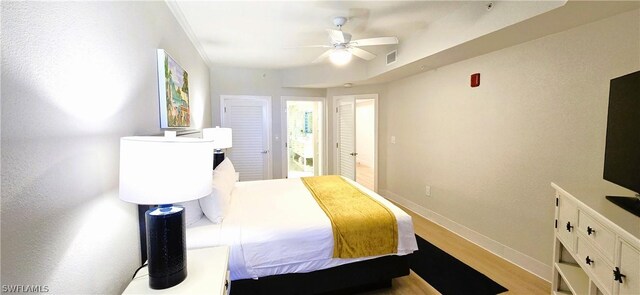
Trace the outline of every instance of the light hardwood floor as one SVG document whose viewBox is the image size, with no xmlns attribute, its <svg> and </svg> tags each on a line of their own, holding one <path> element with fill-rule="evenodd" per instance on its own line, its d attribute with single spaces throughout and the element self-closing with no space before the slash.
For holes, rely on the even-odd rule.
<svg viewBox="0 0 640 295">
<path fill-rule="evenodd" d="M 396 205 L 412 216 L 415 232 L 421 237 L 492 279 L 509 290 L 502 294 L 550 294 L 551 290 L 550 283 L 499 257 L 485 250 L 448 230 L 397 204 Z M 441 294 L 413 272 L 409 276 L 393 279 L 393 288 L 363 293 L 368 295 L 391 294 Z"/>
<path fill-rule="evenodd" d="M 362 164 L 358 162 L 356 165 L 356 182 L 357 182 L 361 184 L 367 188 L 374 190 L 374 171 L 372 167 L 365 165 Z"/>
</svg>

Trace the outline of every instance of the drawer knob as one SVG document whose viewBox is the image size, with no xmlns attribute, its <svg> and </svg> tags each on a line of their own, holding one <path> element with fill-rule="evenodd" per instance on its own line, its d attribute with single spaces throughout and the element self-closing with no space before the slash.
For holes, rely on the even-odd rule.
<svg viewBox="0 0 640 295">
<path fill-rule="evenodd" d="M 620 271 L 619 267 L 615 267 L 614 271 L 613 269 L 614 280 L 620 282 L 618 283 L 623 283 L 623 279 L 621 279 L 626 277 L 626 276 L 620 272 Z"/>
<path fill-rule="evenodd" d="M 572 230 L 574 226 L 572 226 L 570 222 L 567 222 L 566 226 L 566 230 L 569 232 L 571 232 L 571 230 Z"/>
<path fill-rule="evenodd" d="M 587 234 L 590 235 L 594 234 L 596 232 L 595 229 L 594 229 L 589 226 L 587 226 Z"/>
<path fill-rule="evenodd" d="M 594 260 L 590 259 L 589 255 L 588 257 L 587 255 L 585 261 L 587 265 L 592 265 L 593 262 L 594 264 Z"/>
</svg>

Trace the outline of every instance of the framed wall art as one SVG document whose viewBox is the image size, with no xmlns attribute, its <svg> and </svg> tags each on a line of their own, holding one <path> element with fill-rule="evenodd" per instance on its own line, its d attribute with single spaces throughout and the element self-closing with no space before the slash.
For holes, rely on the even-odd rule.
<svg viewBox="0 0 640 295">
<path fill-rule="evenodd" d="M 164 49 L 157 49 L 158 69 L 159 100 L 160 110 L 160 122 L 161 128 L 183 128 L 190 127 L 190 118 L 188 74 Z"/>
</svg>

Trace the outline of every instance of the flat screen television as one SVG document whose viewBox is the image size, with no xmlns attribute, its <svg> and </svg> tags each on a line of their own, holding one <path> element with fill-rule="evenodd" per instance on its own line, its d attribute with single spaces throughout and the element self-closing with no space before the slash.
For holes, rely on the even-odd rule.
<svg viewBox="0 0 640 295">
<path fill-rule="evenodd" d="M 611 182 L 635 192 L 636 197 L 628 197 L 606 196 L 609 200 L 635 215 L 640 216 L 640 160 L 640 70 L 611 80 L 610 84 L 606 139 L 603 179 Z"/>
</svg>

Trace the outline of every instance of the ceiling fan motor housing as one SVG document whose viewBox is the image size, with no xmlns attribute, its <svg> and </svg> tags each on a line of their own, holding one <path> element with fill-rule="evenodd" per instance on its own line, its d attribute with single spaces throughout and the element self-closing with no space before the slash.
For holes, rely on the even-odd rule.
<svg viewBox="0 0 640 295">
<path fill-rule="evenodd" d="M 352 35 L 348 33 L 343 33 L 344 43 L 345 44 L 349 43 L 351 41 Z"/>
<path fill-rule="evenodd" d="M 347 19 L 348 18 L 339 16 L 340 17 L 335 17 L 333 21 L 334 25 L 335 25 L 340 28 L 347 22 Z"/>
</svg>

